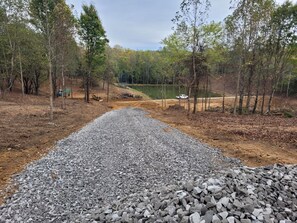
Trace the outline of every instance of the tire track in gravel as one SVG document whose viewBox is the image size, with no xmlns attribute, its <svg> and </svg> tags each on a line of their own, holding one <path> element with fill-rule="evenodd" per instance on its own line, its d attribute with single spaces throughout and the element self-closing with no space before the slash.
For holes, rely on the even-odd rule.
<svg viewBox="0 0 297 223">
<path fill-rule="evenodd" d="M 129 108 L 110 112 L 105 114 L 86 126 L 81 130 L 58 142 L 56 148 L 45 157 L 29 166 L 26 170 L 14 178 L 19 189 L 0 209 L 0 222 L 73 222 L 79 216 L 83 216 L 91 209 L 112 201 L 117 198 L 122 198 L 136 192 L 159 187 L 180 181 L 189 179 L 198 175 L 205 174 L 235 165 L 234 160 L 223 157 L 219 151 L 211 148 L 157 120 L 147 117 L 145 112 L 139 109 Z M 170 127 L 170 131 L 164 130 Z"/>
</svg>

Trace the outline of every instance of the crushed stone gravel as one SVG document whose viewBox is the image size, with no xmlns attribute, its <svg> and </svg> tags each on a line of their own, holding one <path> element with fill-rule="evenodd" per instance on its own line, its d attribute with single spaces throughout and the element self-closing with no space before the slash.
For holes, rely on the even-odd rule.
<svg viewBox="0 0 297 223">
<path fill-rule="evenodd" d="M 18 190 L 0 208 L 0 222 L 91 222 L 95 221 L 93 210 L 98 210 L 107 204 L 127 197 L 145 190 L 153 190 L 165 186 L 171 185 L 188 180 L 240 165 L 238 161 L 223 156 L 219 151 L 208 146 L 155 119 L 149 118 L 145 112 L 139 109 L 129 108 L 109 112 L 98 118 L 79 131 L 58 142 L 55 149 L 42 159 L 31 164 L 21 173 L 14 178 Z M 106 209 L 104 214 L 111 217 L 110 221 L 119 221 L 123 218 L 123 214 L 115 213 L 113 209 Z M 176 214 L 177 208 L 169 207 L 168 212 L 172 215 Z M 144 217 L 149 218 L 153 214 L 148 210 L 143 212 Z M 195 222 L 198 217 L 197 213 L 190 218 Z M 214 192 L 219 188 L 213 187 Z M 131 216 L 126 216 L 128 220 Z"/>
<path fill-rule="evenodd" d="M 132 194 L 125 199 L 119 200 L 97 209 L 93 209 L 90 213 L 94 221 L 101 222 L 162 222 L 205 223 L 291 223 L 297 222 L 297 166 L 276 165 L 272 166 L 257 168 L 240 167 L 222 171 L 199 177 L 190 181 L 165 187 L 155 190 L 146 190 L 140 193 Z"/>
</svg>

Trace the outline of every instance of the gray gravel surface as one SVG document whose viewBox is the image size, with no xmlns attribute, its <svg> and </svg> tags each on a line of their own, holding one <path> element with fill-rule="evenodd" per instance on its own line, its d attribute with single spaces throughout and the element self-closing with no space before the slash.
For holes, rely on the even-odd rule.
<svg viewBox="0 0 297 223">
<path fill-rule="evenodd" d="M 164 222 L 201 223 L 297 223 L 297 166 L 291 166 L 275 165 L 262 168 L 251 168 L 245 167 L 235 168 L 218 172 L 205 176 L 201 176 L 193 180 L 187 181 L 180 185 L 176 184 L 155 190 L 146 190 L 140 193 L 132 194 L 125 199 L 115 201 L 110 205 L 95 209 L 90 212 L 94 220 L 98 222 L 148 222 L 156 222 L 160 223 Z"/>
<path fill-rule="evenodd" d="M 138 109 L 128 108 L 107 113 L 77 132 L 58 142 L 55 149 L 42 159 L 28 166 L 26 170 L 14 178 L 19 190 L 0 208 L 0 222 L 73 222 L 94 221 L 92 210 L 97 210 L 116 199 L 123 199 L 128 195 L 147 189 L 151 190 L 160 187 L 191 179 L 203 174 L 208 174 L 217 170 L 227 168 L 238 164 L 235 160 L 223 157 L 219 151 L 211 148 L 161 122 L 147 117 L 145 112 Z"/>
</svg>

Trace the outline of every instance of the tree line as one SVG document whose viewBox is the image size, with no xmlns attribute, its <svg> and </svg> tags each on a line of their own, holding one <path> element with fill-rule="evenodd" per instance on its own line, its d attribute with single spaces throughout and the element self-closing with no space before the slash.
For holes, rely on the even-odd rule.
<svg viewBox="0 0 297 223">
<path fill-rule="evenodd" d="M 174 25 L 174 30 L 172 34 L 162 40 L 163 47 L 155 51 L 136 51 L 118 46 L 110 47 L 98 13 L 93 5 L 83 5 L 81 14 L 77 19 L 72 13 L 73 6 L 66 5 L 65 0 L 3 0 L 0 4 L 0 92 L 3 96 L 7 91 L 13 91 L 16 83 L 21 84 L 23 94 L 39 94 L 41 83 L 48 81 L 50 95 L 51 119 L 53 118 L 53 100 L 58 89 L 65 89 L 65 77 L 79 76 L 83 79 L 86 103 L 90 100 L 90 84 L 95 79 L 100 79 L 109 84 L 115 81 L 133 84 L 171 84 L 184 87 L 189 95 L 188 106 L 188 112 L 196 112 L 200 91 L 210 92 L 212 85 L 211 79 L 218 78 L 222 81 L 224 86 L 232 84 L 235 97 L 233 109 L 234 114 L 254 113 L 258 110 L 263 114 L 270 111 L 272 99 L 276 93 L 283 92 L 287 95 L 296 94 L 297 88 L 297 59 L 296 55 L 297 31 L 297 5 L 289 1 L 279 6 L 274 0 L 231 0 L 233 11 L 223 22 L 208 22 L 208 12 L 211 6 L 209 0 L 181 0 L 180 9 L 172 20 Z M 223 99 L 222 111 L 226 110 Z M 207 95 L 204 102 L 206 110 Z M 190 98 L 194 98 L 193 104 Z"/>
<path fill-rule="evenodd" d="M 240 0 L 232 1 L 233 12 L 222 22 L 208 22 L 208 11 L 211 6 L 209 0 L 183 0 L 173 22 L 175 27 L 173 33 L 162 41 L 164 47 L 157 51 L 135 51 L 117 46 L 111 49 L 116 59 L 115 73 L 120 82 L 144 84 L 175 84 L 185 86 L 189 96 L 194 98 L 193 112 L 196 113 L 199 90 L 209 91 L 211 87 L 210 79 L 218 76 L 225 86 L 229 82 L 233 82 L 235 97 L 233 109 L 235 114 L 256 113 L 258 106 L 262 114 L 271 112 L 272 97 L 278 92 L 282 92 L 288 95 L 297 93 L 297 67 L 296 52 L 297 34 L 296 30 L 297 24 L 297 5 L 289 1 L 279 5 L 273 0 Z M 189 98 L 188 103 L 188 110 L 190 113 L 191 103 Z M 225 110 L 223 103 L 223 111 Z"/>
<path fill-rule="evenodd" d="M 48 81 L 49 85 L 50 99 L 50 118 L 53 119 L 53 100 L 59 87 L 63 90 L 63 95 L 65 88 L 65 77 L 76 75 L 84 78 L 85 100 L 89 103 L 90 83 L 90 78 L 94 73 L 98 74 L 97 70 L 105 66 L 106 60 L 105 51 L 108 41 L 102 24 L 94 5 L 83 5 L 82 12 L 79 18 L 75 18 L 72 11 L 73 7 L 66 4 L 65 0 L 3 0 L 0 4 L 0 91 L 2 95 L 9 91 L 13 91 L 16 82 L 21 82 L 22 94 L 39 94 L 41 82 Z"/>
</svg>

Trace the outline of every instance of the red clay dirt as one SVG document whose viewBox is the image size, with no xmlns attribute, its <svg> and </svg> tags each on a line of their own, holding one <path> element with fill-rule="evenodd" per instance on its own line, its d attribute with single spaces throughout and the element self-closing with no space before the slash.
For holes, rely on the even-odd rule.
<svg viewBox="0 0 297 223">
<path fill-rule="evenodd" d="M 48 106 L 48 98 L 44 96 L 27 96 L 23 97 L 19 94 L 8 94 L 5 99 L 0 99 L 0 191 L 6 187 L 12 175 L 21 171 L 29 163 L 42 157 L 52 148 L 56 141 L 62 139 L 112 108 L 117 109 L 130 106 L 146 109 L 152 117 L 160 120 L 189 134 L 210 145 L 220 148 L 225 155 L 238 158 L 245 164 L 251 166 L 259 166 L 277 163 L 297 164 L 297 118 L 286 118 L 282 116 L 270 116 L 252 115 L 234 116 L 229 113 L 213 112 L 199 112 L 194 115 L 187 116 L 186 111 L 181 107 L 167 108 L 178 103 L 178 100 L 166 100 L 167 107 L 162 109 L 160 100 L 156 101 L 150 100 L 142 94 L 144 100 L 130 101 L 120 99 L 120 94 L 128 92 L 134 94 L 141 95 L 141 93 L 111 86 L 111 93 L 110 97 L 114 100 L 108 104 L 104 102 L 92 101 L 88 104 L 83 101 L 83 91 L 77 87 L 74 95 L 76 99 L 67 99 L 67 110 L 60 109 L 62 102 L 60 98 L 55 100 L 55 118 L 53 122 L 49 121 Z M 297 112 L 297 99 L 285 100 L 280 99 L 275 102 L 282 103 L 281 107 L 292 108 Z M 211 108 L 219 108 L 221 104 L 220 99 L 211 101 Z M 96 96 L 106 99 L 104 90 L 94 92 Z M 232 105 L 234 99 L 230 98 L 225 100 L 227 107 Z M 169 127 L 163 131 L 170 131 Z"/>
<path fill-rule="evenodd" d="M 191 135 L 212 146 L 219 148 L 227 156 L 240 159 L 245 165 L 252 166 L 263 166 L 277 163 L 290 164 L 297 164 L 297 118 L 288 118 L 278 115 L 265 116 L 259 115 L 234 115 L 229 112 L 224 113 L 220 112 L 202 112 L 200 111 L 196 114 L 191 114 L 188 116 L 186 111 L 183 106 L 179 106 L 177 100 L 167 100 L 167 108 L 162 109 L 160 101 L 124 102 L 114 102 L 112 107 L 116 109 L 127 106 L 131 106 L 143 108 L 147 110 L 151 117 L 158 119 L 186 133 Z M 289 107 L 293 108 L 297 111 L 297 99 L 284 100 L 276 99 L 274 103 L 278 103 L 282 107 Z M 220 99 L 211 102 L 211 108 L 217 108 L 221 103 Z M 232 105 L 233 99 L 229 98 L 226 102 L 228 108 Z M 281 100 L 283 104 L 280 104 Z"/>
<path fill-rule="evenodd" d="M 105 102 L 99 102 L 93 101 L 87 104 L 81 99 L 67 99 L 66 104 L 66 110 L 61 109 L 62 102 L 60 98 L 55 100 L 54 122 L 49 120 L 48 98 L 43 96 L 25 96 L 23 97 L 19 94 L 8 94 L 4 100 L 0 100 L 0 115 L 1 113 L 0 125 L 0 191 L 6 187 L 12 175 L 19 172 L 29 163 L 40 158 L 47 153 L 58 140 L 62 139 L 83 126 L 97 117 L 110 110 Z"/>
</svg>

